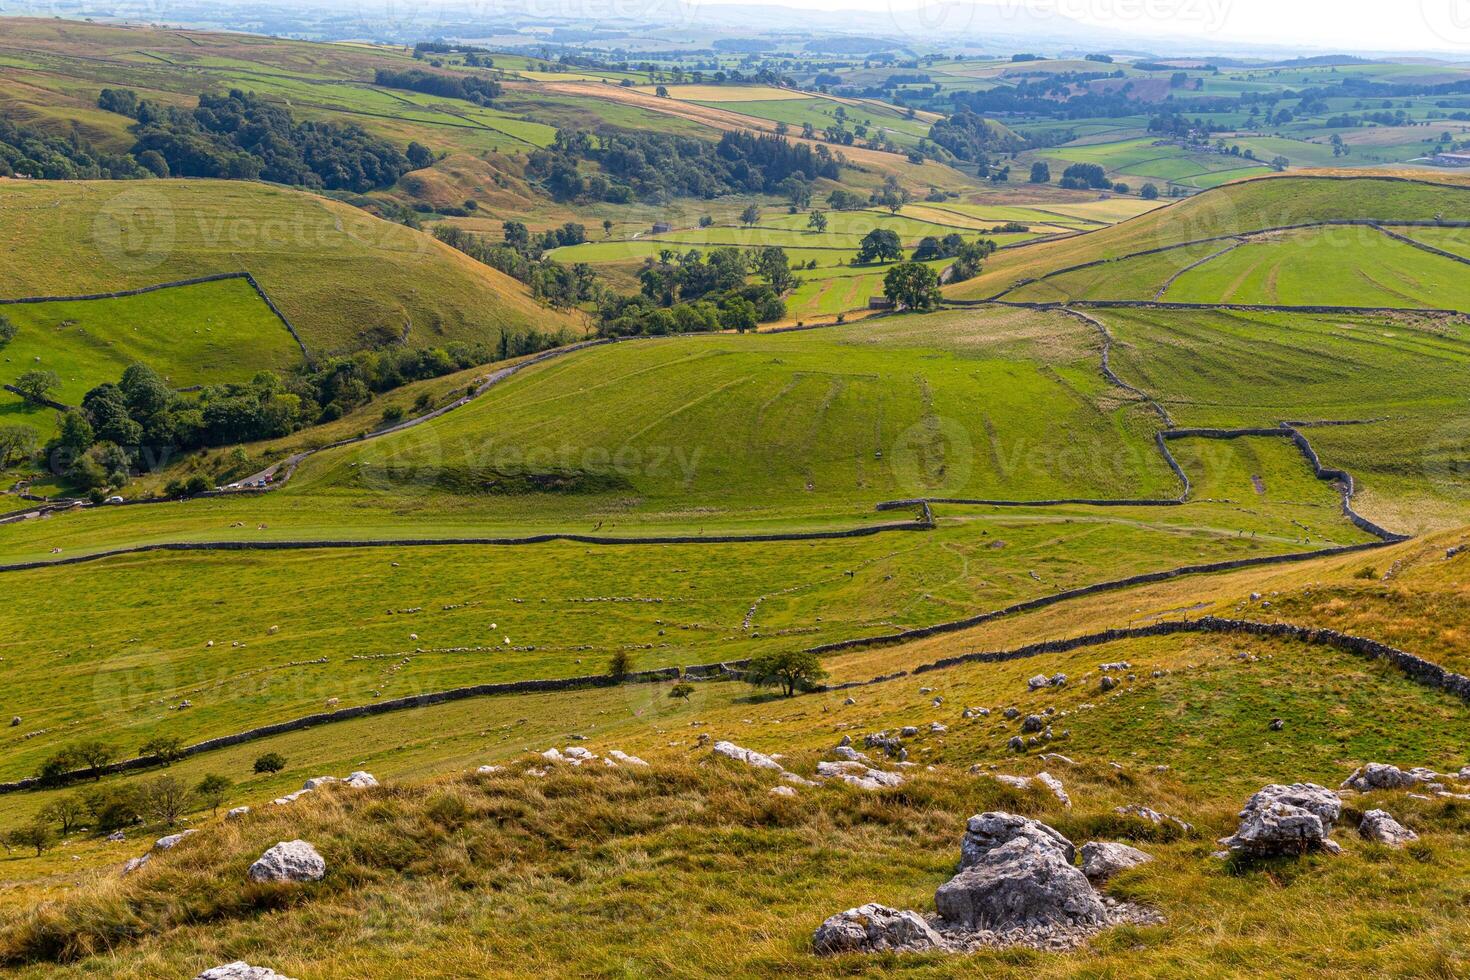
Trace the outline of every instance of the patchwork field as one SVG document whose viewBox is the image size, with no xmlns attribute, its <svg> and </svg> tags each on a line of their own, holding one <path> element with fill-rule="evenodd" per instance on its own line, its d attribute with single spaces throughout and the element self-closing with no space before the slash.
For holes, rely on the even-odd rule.
<svg viewBox="0 0 1470 980">
<path fill-rule="evenodd" d="M 1309 429 L 1310 438 L 1329 465 L 1340 465 L 1354 473 L 1368 497 L 1367 510 L 1406 530 L 1460 523 L 1470 517 L 1462 467 L 1470 413 L 1455 391 L 1470 352 L 1470 328 L 1464 321 L 1397 315 L 1375 318 L 1291 314 L 1149 310 L 1104 310 L 1096 312 L 1119 341 L 1112 354 L 1115 371 L 1157 396 L 1181 426 L 1273 425 L 1285 419 L 1362 423 Z"/>
<path fill-rule="evenodd" d="M 0 971 L 23 977 L 179 977 L 240 958 L 301 978 L 468 975 L 1235 977 L 1272 965 L 1293 976 L 1460 976 L 1470 972 L 1470 759 L 1470 639 L 1470 402 L 1470 185 L 1377 176 L 1270 176 L 1252 160 L 1146 136 L 1153 114 L 1200 112 L 1256 155 L 1324 166 L 1402 157 L 1450 122 L 1418 95 L 1388 125 L 1347 123 L 1336 155 L 1317 116 L 1361 110 L 1334 89 L 1421 77 L 1427 64 L 1135 65 L 1132 60 L 939 57 L 919 50 L 909 78 L 892 58 L 734 51 L 717 31 L 693 70 L 658 35 L 614 27 L 594 50 L 549 25 L 525 31 L 549 47 L 473 66 L 464 47 L 340 44 L 58 21 L 12 21 L 0 45 L 0 113 L 123 151 L 133 135 L 95 104 L 100 81 L 187 108 L 201 91 L 242 85 L 310 120 L 348 120 L 435 157 L 392 187 L 334 200 L 249 181 L 0 182 L 0 298 L 122 291 L 210 273 L 251 272 L 310 353 L 242 278 L 99 300 L 0 305 L 19 331 L 0 355 L 7 383 L 32 366 L 57 371 L 65 404 L 141 360 L 184 389 L 349 354 L 543 333 L 590 340 L 608 289 L 635 292 L 643 264 L 722 247 L 781 246 L 794 266 L 787 318 L 812 328 L 625 338 L 535 354 L 506 343 L 497 362 L 395 387 L 389 357 L 334 360 L 346 410 L 277 440 L 212 447 L 130 481 L 123 506 L 9 498 L 0 516 L 0 785 Z M 1012 850 L 1109 901 L 1103 930 L 977 938 L 966 951 L 815 956 L 811 934 L 830 915 L 874 901 L 937 916 L 970 814 L 994 810 L 1038 819 L 1077 844 L 1127 841 L 1146 861 L 1090 882 L 1040 836 Z M 722 195 L 618 204 L 603 185 L 552 194 L 539 147 L 610 127 L 692 136 L 865 125 L 840 184 L 863 199 L 896 178 L 912 204 L 826 211 L 831 180 L 807 187 L 825 230 L 749 173 Z M 1041 150 L 994 150 L 1012 179 L 925 159 L 939 115 L 856 95 L 954 112 L 977 92 L 1110 99 L 1126 84 L 1138 111 L 1093 119 L 1007 112 Z M 495 238 L 510 218 L 538 233 L 577 220 L 595 239 L 552 254 L 600 274 L 567 311 L 541 305 L 521 283 L 346 201 Z M 864 234 L 893 230 L 907 255 L 926 237 L 991 238 L 1002 247 L 936 311 L 863 314 L 891 265 L 852 264 Z M 1367 762 L 1435 770 L 1406 787 L 1343 790 L 1320 849 L 1305 818 L 1283 853 L 1219 848 L 1263 785 L 1342 782 Z M 1176 204 L 1026 182 L 1031 160 L 1100 163 L 1114 179 L 1203 191 Z M 378 67 L 501 80 L 493 107 L 372 84 Z M 274 841 L 317 847 L 326 872 L 292 885 L 248 880 L 246 868 Z M 0 418 L 50 434 L 56 415 L 0 394 Z M 67 478 L 20 461 L 15 490 L 59 492 Z M 1358 821 L 1380 808 L 1413 834 L 1376 842 Z M 649 59 L 635 65 L 552 57 L 562 46 Z M 514 260 L 527 283 L 559 273 L 530 249 Z M 865 781 L 833 777 L 833 759 L 880 771 Z M 365 788 L 302 781 L 369 770 Z M 184 478 L 230 490 L 178 499 Z M 1306 307 L 1378 306 L 1374 313 L 1308 313 Z"/>
</svg>

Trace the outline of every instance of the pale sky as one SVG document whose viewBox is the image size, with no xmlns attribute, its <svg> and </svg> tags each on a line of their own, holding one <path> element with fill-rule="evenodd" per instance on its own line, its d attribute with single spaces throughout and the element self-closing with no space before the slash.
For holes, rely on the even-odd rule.
<svg viewBox="0 0 1470 980">
<path fill-rule="evenodd" d="M 981 0 L 979 6 L 1002 10 L 1020 25 L 1039 23 L 1059 13 L 1072 19 L 1145 36 L 1167 35 L 1197 40 L 1205 50 L 1212 40 L 1357 51 L 1432 51 L 1459 54 L 1470 61 L 1470 0 Z M 687 0 L 697 5 L 727 2 L 766 2 L 785 7 L 830 11 L 853 10 L 900 13 L 906 9 L 929 9 L 952 0 Z"/>
</svg>

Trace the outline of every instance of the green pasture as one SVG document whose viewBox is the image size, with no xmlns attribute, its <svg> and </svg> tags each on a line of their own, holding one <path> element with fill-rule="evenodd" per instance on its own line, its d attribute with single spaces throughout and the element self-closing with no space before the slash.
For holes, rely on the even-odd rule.
<svg viewBox="0 0 1470 980">
<path fill-rule="evenodd" d="M 951 290 L 959 299 L 989 296 L 1024 278 L 1035 278 L 1092 260 L 1126 257 L 1147 250 L 1203 239 L 1326 220 L 1432 221 L 1437 215 L 1448 221 L 1470 221 L 1470 188 L 1417 181 L 1392 181 L 1363 178 L 1334 180 L 1281 176 L 1225 186 L 1080 237 L 1031 245 L 992 256 L 981 275 Z"/>
<path fill-rule="evenodd" d="M 1215 503 L 1152 510 L 1068 508 L 1059 511 L 953 508 L 938 531 L 835 541 L 642 547 L 553 544 L 516 548 L 411 548 L 141 556 L 17 575 L 6 581 L 14 599 L 0 615 L 15 621 L 0 649 L 6 683 L 2 709 L 23 717 L 26 731 L 47 730 L 0 753 L 0 778 L 27 774 L 49 752 L 84 733 L 129 745 L 163 731 L 191 741 L 322 710 L 333 697 L 343 706 L 477 683 L 602 672 L 614 651 L 630 650 L 639 668 L 719 661 L 953 619 L 1098 579 L 1158 568 L 1183 557 L 1202 562 L 1303 549 L 1298 523 L 1311 525 L 1314 543 L 1360 541 L 1360 534 L 1337 519 L 1330 489 L 1310 479 L 1291 447 L 1261 439 L 1261 445 L 1190 445 L 1180 457 Z M 1257 514 L 1241 518 L 1221 500 L 1246 497 Z M 20 628 L 38 617 L 56 625 L 42 637 Z M 1266 496 L 1251 491 L 1251 474 L 1265 474 Z"/>
<path fill-rule="evenodd" d="M 1328 227 L 1254 239 L 1185 273 L 1172 284 L 1165 297 L 1169 301 L 1282 305 L 1332 305 L 1470 310 L 1470 281 L 1465 264 L 1424 251 L 1366 227 Z"/>
<path fill-rule="evenodd" d="M 1470 412 L 1458 390 L 1470 359 L 1470 329 L 1463 321 L 1417 318 L 1407 314 L 1378 317 L 1154 310 L 1095 310 L 1118 339 L 1111 362 L 1121 377 L 1159 397 L 1181 426 L 1273 425 L 1283 420 L 1361 422 L 1354 425 L 1313 427 L 1306 431 L 1325 463 L 1352 471 L 1365 495 L 1367 513 L 1403 532 L 1464 522 L 1470 515 L 1470 494 L 1463 477 L 1465 433 L 1470 430 Z"/>
<path fill-rule="evenodd" d="M 247 380 L 259 370 L 284 370 L 302 359 L 301 351 L 282 323 L 244 280 L 237 279 L 173 288 L 122 298 L 0 306 L 0 312 L 19 328 L 15 340 L 0 350 L 8 384 L 23 371 L 34 369 L 54 371 L 63 383 L 49 396 L 65 404 L 78 405 L 86 391 L 105 381 L 116 381 L 128 365 L 144 361 L 175 387 Z"/>
<path fill-rule="evenodd" d="M 550 529 L 617 536 L 837 529 L 910 519 L 909 512 L 878 514 L 872 507 L 881 500 L 919 496 L 1020 499 L 1169 497 L 1179 488 L 1153 446 L 1154 415 L 1107 384 L 1097 371 L 1098 336 L 1088 325 L 1060 314 L 988 309 L 878 319 L 799 333 L 668 338 L 594 349 L 529 369 L 469 406 L 426 426 L 309 458 L 286 488 L 266 496 L 95 510 L 8 526 L 0 539 L 7 560 L 37 559 L 161 541 L 371 539 L 511 535 Z M 1249 412 L 1221 412 L 1221 426 L 1255 422 Z M 1291 403 L 1286 415 L 1321 411 L 1310 403 Z"/>
<path fill-rule="evenodd" d="M 1103 300 L 1154 300 L 1164 285 L 1190 265 L 1220 251 L 1228 246 L 1229 242 L 1214 242 L 1171 249 L 1158 253 L 1121 259 L 1073 271 L 1064 271 L 1018 287 L 1003 294 L 1006 300 L 1032 302 L 1054 302 L 1084 299 Z M 1171 300 L 1176 298 L 1172 289 L 1162 297 Z"/>
</svg>

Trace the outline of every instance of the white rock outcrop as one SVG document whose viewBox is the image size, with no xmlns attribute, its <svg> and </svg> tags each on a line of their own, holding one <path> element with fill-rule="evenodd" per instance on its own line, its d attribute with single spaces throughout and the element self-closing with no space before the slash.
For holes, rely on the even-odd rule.
<svg viewBox="0 0 1470 980">
<path fill-rule="evenodd" d="M 197 975 L 193 980 L 293 980 L 268 968 L 253 966 L 242 961 L 237 961 L 209 969 Z"/>
<path fill-rule="evenodd" d="M 961 842 L 961 870 L 979 864 L 986 853 L 1011 841 L 1020 838 L 1031 840 L 1039 845 L 1055 849 L 1069 866 L 1075 859 L 1076 852 L 1073 843 L 1050 826 L 1031 818 L 993 810 L 972 816 L 968 819 L 966 830 Z"/>
<path fill-rule="evenodd" d="M 279 842 L 268 850 L 248 869 L 249 880 L 256 882 L 308 882 L 321 880 L 326 874 L 326 862 L 310 843 L 299 840 Z"/>
</svg>

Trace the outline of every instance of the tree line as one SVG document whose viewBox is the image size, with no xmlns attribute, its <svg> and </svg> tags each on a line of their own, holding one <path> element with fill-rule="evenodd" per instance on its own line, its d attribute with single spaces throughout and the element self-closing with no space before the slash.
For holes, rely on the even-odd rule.
<svg viewBox="0 0 1470 980">
<path fill-rule="evenodd" d="M 131 129 L 137 139 L 129 153 L 146 173 L 160 177 L 196 177 L 263 180 L 309 188 L 361 192 L 391 186 L 404 172 L 432 163 L 432 154 L 422 146 L 411 144 L 408 153 L 354 125 L 329 122 L 297 122 L 287 108 L 268 103 L 261 96 L 236 89 L 224 95 L 201 95 L 193 111 L 140 98 L 130 89 L 103 89 L 97 102 L 100 108 L 136 119 Z"/>
<path fill-rule="evenodd" d="M 726 132 L 717 143 L 690 137 L 651 131 L 624 132 L 604 127 L 593 134 L 575 130 L 559 129 L 551 146 L 531 153 L 527 174 L 557 200 L 626 203 L 633 200 L 661 201 L 674 197 L 712 198 L 734 193 L 782 193 L 781 184 L 792 177 L 808 183 L 820 178 L 836 180 L 843 162 L 826 147 L 795 143 L 779 136 L 741 132 Z M 579 164 L 585 161 L 596 162 L 600 172 L 586 175 Z"/>
</svg>

